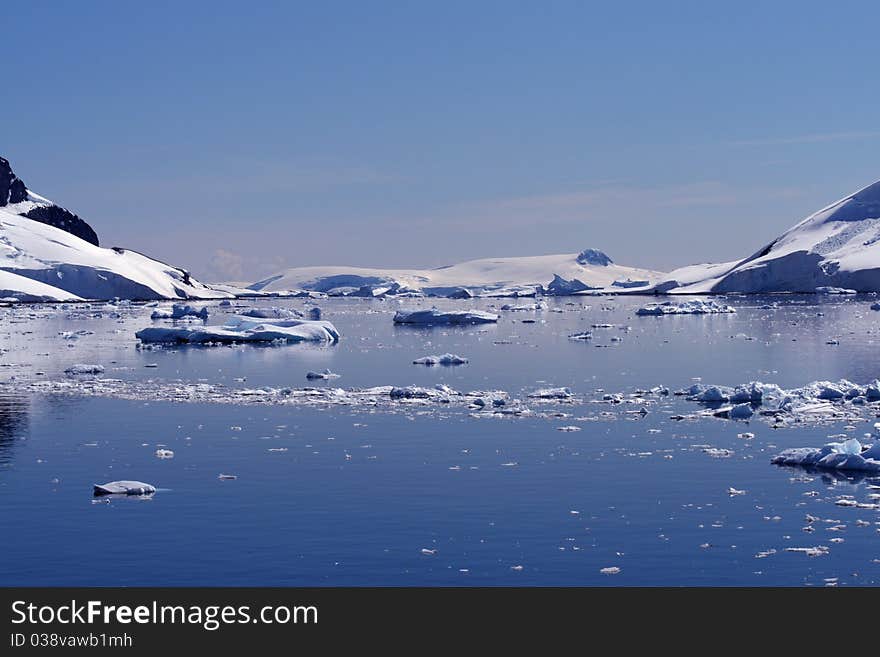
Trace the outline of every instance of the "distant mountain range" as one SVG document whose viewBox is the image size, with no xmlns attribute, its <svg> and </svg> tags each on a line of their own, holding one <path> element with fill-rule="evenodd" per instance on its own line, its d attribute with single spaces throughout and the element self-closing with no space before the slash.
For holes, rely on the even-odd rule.
<svg viewBox="0 0 880 657">
<path fill-rule="evenodd" d="M 815 212 L 746 259 L 724 263 L 693 265 L 667 273 L 616 264 L 603 252 L 594 248 L 571 254 L 478 259 L 435 269 L 392 269 L 337 266 L 290 268 L 244 288 L 232 285 L 204 284 L 191 277 L 188 271 L 125 248 L 101 248 L 97 232 L 79 216 L 28 189 L 5 158 L 0 158 L 0 300 L 27 302 L 122 298 L 136 300 L 315 295 L 374 297 L 444 297 L 564 295 L 606 293 L 657 294 L 702 294 L 790 292 L 807 293 L 834 288 L 864 292 L 880 292 L 880 181 Z"/>
</svg>

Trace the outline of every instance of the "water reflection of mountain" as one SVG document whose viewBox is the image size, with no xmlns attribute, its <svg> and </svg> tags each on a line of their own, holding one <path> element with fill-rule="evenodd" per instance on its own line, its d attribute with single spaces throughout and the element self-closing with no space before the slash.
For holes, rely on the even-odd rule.
<svg viewBox="0 0 880 657">
<path fill-rule="evenodd" d="M 28 431 L 29 405 L 26 397 L 6 394 L 0 394 L 0 464 L 6 464 L 12 461 L 12 457 L 15 441 Z"/>
</svg>

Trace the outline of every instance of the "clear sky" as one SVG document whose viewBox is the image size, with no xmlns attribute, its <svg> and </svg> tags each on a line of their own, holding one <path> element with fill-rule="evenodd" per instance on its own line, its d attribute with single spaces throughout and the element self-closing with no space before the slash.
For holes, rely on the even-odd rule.
<svg viewBox="0 0 880 657">
<path fill-rule="evenodd" d="M 129 246 L 187 267 L 208 280 L 254 280 L 286 265 L 339 264 L 382 266 L 437 266 L 476 257 L 575 252 L 591 246 L 605 250 L 619 263 L 664 269 L 700 261 L 730 260 L 753 252 L 806 214 L 880 178 L 880 86 L 877 75 L 880 4 L 868 2 L 456 2 L 65 2 L 34 0 L 4 6 L 2 48 L 5 56 L 0 151 L 32 189 L 77 212 L 93 225 L 105 245 Z"/>
</svg>

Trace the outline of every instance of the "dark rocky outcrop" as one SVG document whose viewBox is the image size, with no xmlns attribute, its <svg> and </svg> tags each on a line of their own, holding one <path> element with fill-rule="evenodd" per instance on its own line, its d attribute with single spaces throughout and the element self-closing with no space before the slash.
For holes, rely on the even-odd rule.
<svg viewBox="0 0 880 657">
<path fill-rule="evenodd" d="M 98 236 L 88 223 L 72 212 L 54 204 L 40 204 L 21 215 L 28 218 L 63 230 L 99 247 Z M 0 156 L 0 207 L 25 201 L 28 197 L 28 190 L 23 181 L 15 175 L 8 161 Z"/>
<path fill-rule="evenodd" d="M 18 178 L 12 170 L 8 161 L 4 158 L 0 157 L 0 207 L 6 206 L 9 203 L 18 203 L 25 200 L 27 196 L 27 190 L 22 180 Z"/>
<path fill-rule="evenodd" d="M 98 236 L 89 224 L 76 215 L 65 209 L 55 205 L 36 207 L 27 212 L 23 216 L 61 229 L 97 246 L 99 246 Z"/>
</svg>

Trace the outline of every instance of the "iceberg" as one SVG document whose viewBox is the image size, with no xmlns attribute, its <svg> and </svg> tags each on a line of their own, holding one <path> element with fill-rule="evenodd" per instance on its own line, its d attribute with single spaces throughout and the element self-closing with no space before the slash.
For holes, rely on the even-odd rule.
<svg viewBox="0 0 880 657">
<path fill-rule="evenodd" d="M 447 353 L 439 356 L 426 356 L 414 360 L 413 364 L 433 366 L 433 365 L 454 366 L 469 363 L 468 359 L 451 353 Z"/>
<path fill-rule="evenodd" d="M 253 318 L 272 319 L 289 319 L 302 318 L 303 314 L 299 311 L 295 309 L 273 307 L 271 308 L 250 308 L 239 313 L 240 315 Z M 312 309 L 317 311 L 317 317 L 310 317 L 310 319 L 320 319 L 320 309 Z"/>
<path fill-rule="evenodd" d="M 342 375 L 335 373 L 328 369 L 326 369 L 321 372 L 311 371 L 307 372 L 306 377 L 307 380 L 328 380 L 338 378 Z"/>
<path fill-rule="evenodd" d="M 482 311 L 452 310 L 446 311 L 434 308 L 425 310 L 397 310 L 392 321 L 397 324 L 434 325 L 461 325 L 474 324 L 495 323 L 500 319 L 498 315 Z"/>
<path fill-rule="evenodd" d="M 193 306 L 181 304 L 174 304 L 171 310 L 163 309 L 157 310 L 151 313 L 151 319 L 155 320 L 160 319 L 181 319 L 187 317 L 192 317 L 204 320 L 207 320 L 209 312 L 206 306 L 198 309 Z"/>
<path fill-rule="evenodd" d="M 771 463 L 779 465 L 795 465 L 825 469 L 848 470 L 871 472 L 880 472 L 880 440 L 869 447 L 863 446 L 858 439 L 851 438 L 845 441 L 837 443 L 833 442 L 827 444 L 820 448 L 794 448 L 784 450 L 771 459 Z"/>
<path fill-rule="evenodd" d="M 545 288 L 545 293 L 549 296 L 567 296 L 577 294 L 577 293 L 593 289 L 602 289 L 600 288 L 592 288 L 578 279 L 574 278 L 567 280 L 555 273 L 553 279 Z"/>
<path fill-rule="evenodd" d="M 721 304 L 713 300 L 702 300 L 696 299 L 682 302 L 674 302 L 670 301 L 652 304 L 638 308 L 635 315 L 644 316 L 656 316 L 673 315 L 696 314 L 713 314 L 734 313 L 737 311 L 732 306 Z"/>
<path fill-rule="evenodd" d="M 72 376 L 83 375 L 96 375 L 104 373 L 105 369 L 102 365 L 86 364 L 75 364 L 65 369 L 65 373 Z"/>
<path fill-rule="evenodd" d="M 94 484 L 94 496 L 115 495 L 122 495 L 145 496 L 154 494 L 156 490 L 155 486 L 139 481 L 122 480 L 105 483 L 100 485 Z"/>
<path fill-rule="evenodd" d="M 334 325 L 327 321 L 301 320 L 297 319 L 256 321 L 245 317 L 234 317 L 222 326 L 148 327 L 137 332 L 136 336 L 142 343 L 175 343 L 198 344 L 260 343 L 283 342 L 289 343 L 308 342 L 337 343 L 340 335 Z"/>
</svg>

